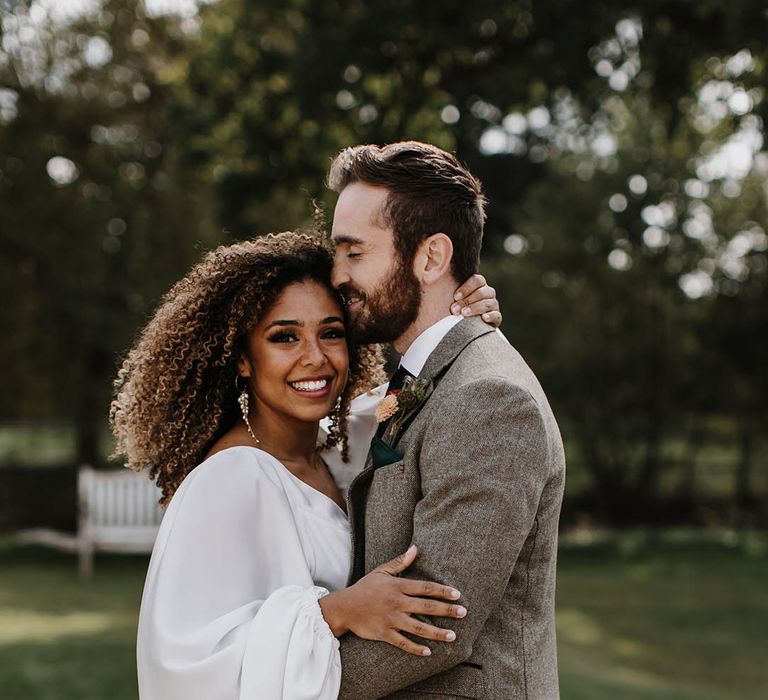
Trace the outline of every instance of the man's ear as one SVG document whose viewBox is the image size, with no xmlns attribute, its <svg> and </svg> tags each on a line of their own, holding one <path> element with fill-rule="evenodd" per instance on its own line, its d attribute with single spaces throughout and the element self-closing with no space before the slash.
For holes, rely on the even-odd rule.
<svg viewBox="0 0 768 700">
<path fill-rule="evenodd" d="M 414 274 L 420 282 L 429 285 L 443 279 L 446 274 L 451 275 L 451 264 L 453 253 L 453 245 L 449 237 L 443 233 L 435 233 L 424 239 L 420 244 L 414 259 Z"/>
</svg>

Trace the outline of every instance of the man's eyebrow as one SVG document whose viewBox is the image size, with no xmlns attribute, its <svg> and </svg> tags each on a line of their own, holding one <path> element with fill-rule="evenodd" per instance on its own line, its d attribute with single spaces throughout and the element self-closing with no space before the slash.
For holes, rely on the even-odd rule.
<svg viewBox="0 0 768 700">
<path fill-rule="evenodd" d="M 336 245 L 341 245 L 345 244 L 350 245 L 357 245 L 365 243 L 363 240 L 351 235 L 346 234 L 342 234 L 334 237 L 332 237 L 332 242 Z"/>
</svg>

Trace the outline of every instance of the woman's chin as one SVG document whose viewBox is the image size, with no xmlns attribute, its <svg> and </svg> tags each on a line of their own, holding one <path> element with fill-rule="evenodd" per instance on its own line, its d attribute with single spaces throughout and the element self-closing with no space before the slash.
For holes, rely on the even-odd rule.
<svg viewBox="0 0 768 700">
<path fill-rule="evenodd" d="M 331 402 L 317 402 L 316 406 L 307 407 L 300 411 L 299 411 L 301 419 L 308 422 L 316 422 L 325 418 L 330 414 L 336 402 L 335 400 Z"/>
</svg>

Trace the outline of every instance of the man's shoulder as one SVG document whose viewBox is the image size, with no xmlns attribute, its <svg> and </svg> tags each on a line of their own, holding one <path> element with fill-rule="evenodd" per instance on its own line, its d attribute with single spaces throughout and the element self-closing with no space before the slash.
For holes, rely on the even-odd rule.
<svg viewBox="0 0 768 700">
<path fill-rule="evenodd" d="M 518 350 L 499 334 L 494 332 L 482 335 L 466 345 L 448 369 L 445 377 L 449 386 L 458 388 L 479 383 L 503 386 L 511 388 L 518 387 L 530 391 L 539 386 L 536 376 Z"/>
<path fill-rule="evenodd" d="M 521 413 L 535 417 L 536 422 L 551 423 L 554 419 L 547 397 L 536 376 L 520 353 L 502 335 L 495 333 L 487 333 L 468 343 L 456 357 L 440 378 L 430 401 L 432 412 L 436 411 L 440 414 L 460 415 L 462 420 L 466 420 L 472 415 L 493 415 L 500 419 L 505 416 L 510 420 Z"/>
</svg>

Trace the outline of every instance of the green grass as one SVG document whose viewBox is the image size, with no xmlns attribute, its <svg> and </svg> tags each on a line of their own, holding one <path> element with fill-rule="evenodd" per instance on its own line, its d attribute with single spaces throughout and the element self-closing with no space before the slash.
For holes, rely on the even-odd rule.
<svg viewBox="0 0 768 700">
<path fill-rule="evenodd" d="M 763 535 L 738 536 L 727 532 L 710 535 L 677 531 L 654 536 L 641 533 L 570 536 L 563 539 L 560 554 L 558 588 L 558 628 L 561 692 L 563 700 L 755 700 L 768 696 L 768 539 Z M 77 579 L 75 557 L 36 548 L 22 549 L 0 543 L 0 698 L 18 700 L 135 700 L 134 640 L 139 602 L 147 559 L 142 557 L 97 556 L 94 579 L 84 583 Z"/>
<path fill-rule="evenodd" d="M 74 424 L 70 421 L 24 421 L 0 423 L 0 468 L 5 465 L 23 466 L 33 468 L 53 467 L 75 463 L 77 452 L 77 438 Z M 106 462 L 114 447 L 114 441 L 105 422 L 99 434 L 99 452 L 101 461 Z"/>
<path fill-rule="evenodd" d="M 137 700 L 134 654 L 138 609 L 147 562 L 145 557 L 97 557 L 95 578 L 86 582 L 78 581 L 75 557 L 35 548 L 20 550 L 6 546 L 0 549 L 0 698 L 12 700 Z"/>
<path fill-rule="evenodd" d="M 558 585 L 558 634 L 562 698 L 571 700 L 750 700 L 768 697 L 768 598 L 766 591 L 768 568 L 765 537 L 736 538 L 731 532 L 717 538 L 675 533 L 660 537 L 626 535 L 583 544 L 567 541 L 561 546 Z"/>
</svg>

